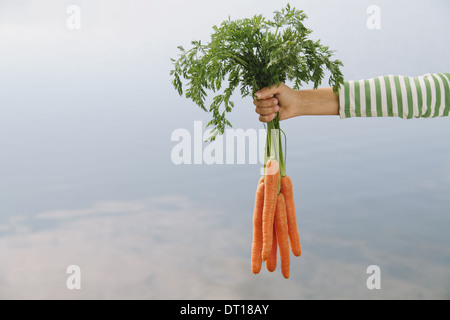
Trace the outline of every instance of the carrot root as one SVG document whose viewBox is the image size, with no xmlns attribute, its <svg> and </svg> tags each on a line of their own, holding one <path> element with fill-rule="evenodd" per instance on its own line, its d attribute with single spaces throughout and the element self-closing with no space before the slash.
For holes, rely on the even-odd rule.
<svg viewBox="0 0 450 320">
<path fill-rule="evenodd" d="M 269 272 L 273 272 L 276 270 L 277 262 L 277 240 L 275 226 L 274 224 L 273 229 L 273 234 L 272 249 L 270 257 L 266 261 L 266 267 Z"/>
<path fill-rule="evenodd" d="M 258 186 L 262 183 L 264 182 L 264 176 L 261 176 L 258 183 Z"/>
<path fill-rule="evenodd" d="M 280 260 L 281 272 L 284 278 L 288 279 L 290 275 L 290 253 L 292 250 L 293 255 L 298 257 L 302 254 L 294 200 L 292 180 L 287 175 L 280 178 L 278 162 L 274 159 L 269 159 L 266 165 L 266 170 L 264 175 L 259 178 L 255 201 L 253 220 L 252 267 L 252 271 L 256 274 L 260 272 L 263 262 L 265 262 L 266 267 L 269 272 L 273 272 L 277 269 L 278 255 Z M 278 193 L 278 185 L 280 185 L 280 189 Z"/>
<path fill-rule="evenodd" d="M 297 257 L 301 255 L 301 247 L 299 233 L 297 224 L 297 220 L 294 200 L 293 191 L 293 187 L 291 178 L 287 175 L 282 177 L 280 181 L 281 186 L 280 191 L 284 196 L 285 200 L 288 229 L 288 230 L 292 253 Z"/>
<path fill-rule="evenodd" d="M 255 200 L 253 219 L 253 239 L 251 257 L 251 265 L 252 271 L 255 275 L 260 272 L 262 263 L 262 255 L 261 257 L 263 243 L 262 220 L 262 216 L 264 201 L 264 183 L 260 183 L 257 188 Z"/>
<path fill-rule="evenodd" d="M 274 159 L 269 159 L 266 165 L 266 173 L 264 177 L 264 204 L 262 217 L 263 221 L 262 230 L 263 228 L 263 238 L 262 257 L 262 261 L 266 261 L 270 256 L 272 250 L 273 234 L 273 224 L 277 201 L 279 176 L 278 171 L 279 171 L 278 162 Z"/>
<path fill-rule="evenodd" d="M 283 194 L 279 193 L 277 200 L 277 206 L 275 216 L 275 223 L 277 238 L 279 249 L 281 265 L 281 271 L 283 275 L 286 279 L 289 278 L 290 272 L 290 254 L 289 241 L 287 220 L 286 211 L 285 200 Z"/>
</svg>

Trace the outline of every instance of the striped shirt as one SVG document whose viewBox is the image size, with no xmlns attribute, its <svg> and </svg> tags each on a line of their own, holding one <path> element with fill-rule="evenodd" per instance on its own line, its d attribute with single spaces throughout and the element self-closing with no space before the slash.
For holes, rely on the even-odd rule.
<svg viewBox="0 0 450 320">
<path fill-rule="evenodd" d="M 443 116 L 449 116 L 450 106 L 450 73 L 436 73 L 415 77 L 392 75 L 357 81 L 345 81 L 339 91 L 340 115 L 340 119 L 356 117 L 399 117 L 404 119 L 419 118 L 431 118 Z"/>
</svg>

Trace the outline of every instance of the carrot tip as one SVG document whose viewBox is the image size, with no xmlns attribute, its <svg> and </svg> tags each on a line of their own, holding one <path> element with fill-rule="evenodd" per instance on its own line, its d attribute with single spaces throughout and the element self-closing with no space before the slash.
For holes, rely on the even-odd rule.
<svg viewBox="0 0 450 320">
<path fill-rule="evenodd" d="M 270 266 L 266 266 L 267 270 L 272 273 L 276 270 L 276 264 L 275 266 L 271 265 L 273 266 L 268 265 Z"/>
</svg>

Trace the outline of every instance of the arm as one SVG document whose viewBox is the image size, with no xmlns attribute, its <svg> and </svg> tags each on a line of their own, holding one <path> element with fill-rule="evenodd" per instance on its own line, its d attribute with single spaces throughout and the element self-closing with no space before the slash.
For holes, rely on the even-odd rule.
<svg viewBox="0 0 450 320">
<path fill-rule="evenodd" d="M 254 100 L 255 110 L 260 116 L 260 121 L 265 122 L 269 122 L 275 117 L 275 113 L 279 111 L 280 120 L 284 120 L 292 117 L 308 115 L 339 115 L 339 97 L 333 92 L 332 88 L 307 89 L 303 90 L 294 90 L 283 84 L 278 87 L 264 88 L 260 90 L 255 94 L 258 97 Z"/>
<path fill-rule="evenodd" d="M 356 81 L 346 81 L 339 91 L 340 101 L 340 114 L 341 118 L 361 117 L 398 117 L 403 119 L 440 117 L 449 115 L 450 107 L 450 74 L 446 73 L 436 73 L 415 77 L 394 75 L 382 76 L 374 78 Z"/>
<path fill-rule="evenodd" d="M 325 88 L 301 90 L 293 90 L 282 83 L 279 87 L 263 88 L 255 94 L 260 97 L 254 100 L 256 111 L 260 116 L 260 121 L 267 122 L 275 118 L 275 112 L 279 112 L 280 120 L 303 115 L 340 115 L 341 119 L 355 117 L 397 117 L 408 119 L 422 117 L 429 118 L 441 116 L 449 116 L 450 110 L 450 73 L 436 73 L 418 77 L 396 76 L 392 75 L 357 81 L 345 81 L 337 95 L 329 88 Z"/>
</svg>

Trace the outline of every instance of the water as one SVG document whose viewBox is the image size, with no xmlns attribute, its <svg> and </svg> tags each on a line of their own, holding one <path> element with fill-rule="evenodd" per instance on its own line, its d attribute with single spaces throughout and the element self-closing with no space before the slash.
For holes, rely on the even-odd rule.
<svg viewBox="0 0 450 320">
<path fill-rule="evenodd" d="M 138 1 L 128 7 L 119 2 L 110 4 L 123 15 L 106 14 L 101 6 L 85 5 L 81 7 L 87 20 L 78 34 L 64 30 L 65 7 L 55 4 L 40 12 L 49 18 L 41 29 L 32 28 L 41 21 L 30 13 L 20 19 L 11 13 L 0 34 L 10 44 L 2 55 L 0 102 L 0 255 L 0 298 L 195 299 L 448 299 L 450 290 L 449 207 L 450 176 L 449 119 L 340 119 L 336 117 L 303 117 L 282 122 L 288 138 L 287 169 L 293 180 L 303 255 L 291 260 L 291 279 L 285 280 L 278 269 L 272 274 L 263 269 L 259 275 L 250 272 L 251 219 L 254 196 L 260 165 L 173 165 L 169 154 L 176 143 L 170 140 L 171 133 L 177 128 L 192 130 L 194 121 L 208 122 L 210 116 L 176 94 L 170 84 L 168 57 L 176 55 L 176 46 L 186 39 L 174 26 L 176 15 L 165 22 L 166 34 L 160 34 L 138 13 L 156 5 Z M 350 41 L 336 42 L 349 78 L 369 77 L 374 67 L 355 60 Z M 413 72 L 433 72 L 450 65 L 440 54 L 434 60 L 395 46 L 411 59 L 389 69 L 394 73 L 411 68 L 410 60 L 422 61 Z M 236 128 L 260 128 L 251 103 L 236 97 L 236 109 L 230 117 Z M 66 267 L 77 264 L 82 270 L 81 290 L 68 290 Z M 369 265 L 378 265 L 381 270 L 381 290 L 369 290 L 366 285 Z M 384 41 L 391 43 L 398 30 L 386 29 L 391 21 L 387 17 Z M 365 6 L 353 8 L 354 21 L 365 20 Z M 316 28 L 325 41 L 335 30 L 319 24 Z M 245 14 L 228 1 L 223 11 Z M 410 7 L 412 14 L 423 11 L 418 1 Z M 274 11 L 273 4 L 259 4 L 260 10 Z M 313 24 L 316 7 L 302 3 L 309 10 Z M 430 15 L 448 4 L 441 3 L 430 9 Z M 189 39 L 199 27 L 190 29 L 183 31 Z M 386 50 L 381 47 L 370 58 L 381 64 L 375 57 Z M 362 44 L 379 37 L 366 34 Z M 159 12 L 168 12 L 168 5 L 159 4 Z M 118 22 L 135 21 L 126 27 L 117 26 Z M 436 42 L 440 53 L 448 44 Z M 104 13 L 100 23 L 91 17 Z M 16 38 L 8 37 L 8 30 L 14 30 Z M 344 33 L 349 24 L 336 27 Z M 401 9 L 394 6 L 386 17 Z M 3 4 L 12 13 L 19 9 Z M 368 71 L 357 72 L 362 63 Z M 432 31 L 444 35 L 446 28 Z M 333 11 L 323 13 L 333 19 Z M 43 44 L 33 41 L 36 36 Z"/>
</svg>

